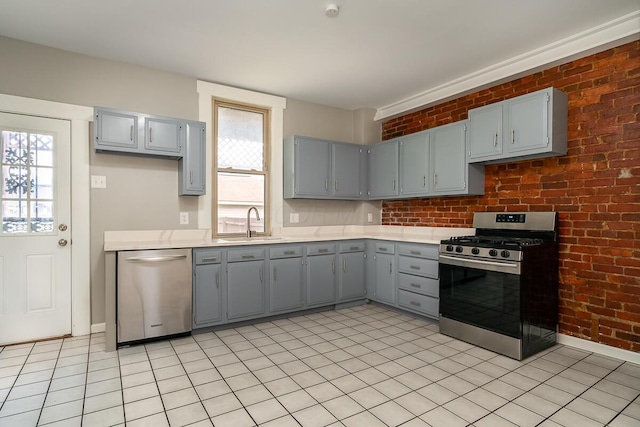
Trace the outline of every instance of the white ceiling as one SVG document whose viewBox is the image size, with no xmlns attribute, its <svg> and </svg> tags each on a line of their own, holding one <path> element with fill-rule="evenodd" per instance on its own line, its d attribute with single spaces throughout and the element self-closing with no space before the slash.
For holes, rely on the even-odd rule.
<svg viewBox="0 0 640 427">
<path fill-rule="evenodd" d="M 327 18 L 323 12 L 329 0 L 0 0 L 0 35 L 98 57 L 146 66 L 195 77 L 200 79 L 347 109 L 378 107 L 378 115 L 387 116 L 461 91 L 500 78 L 495 69 L 481 79 L 462 86 L 453 84 L 479 73 L 497 63 L 507 64 L 515 58 L 529 57 L 526 67 L 550 60 L 542 57 L 530 58 L 531 51 L 539 52 L 574 39 L 577 33 L 592 34 L 594 28 L 626 16 L 622 21 L 636 30 L 631 36 L 637 39 L 640 32 L 640 6 L 637 0 L 333 0 L 341 9 L 337 18 Z M 504 67 L 505 73 L 516 74 L 517 70 Z M 438 90 L 449 86 L 449 93 Z"/>
</svg>

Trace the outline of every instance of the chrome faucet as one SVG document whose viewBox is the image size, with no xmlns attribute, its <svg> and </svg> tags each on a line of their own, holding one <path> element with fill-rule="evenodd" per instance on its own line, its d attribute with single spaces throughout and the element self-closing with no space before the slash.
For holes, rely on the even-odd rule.
<svg viewBox="0 0 640 427">
<path fill-rule="evenodd" d="M 253 206 L 248 209 L 247 214 L 247 226 L 246 235 L 247 239 L 252 237 L 252 232 L 250 226 L 250 215 L 252 210 L 254 210 L 256 215 L 256 219 L 260 222 L 260 216 L 258 210 L 255 206 Z"/>
</svg>

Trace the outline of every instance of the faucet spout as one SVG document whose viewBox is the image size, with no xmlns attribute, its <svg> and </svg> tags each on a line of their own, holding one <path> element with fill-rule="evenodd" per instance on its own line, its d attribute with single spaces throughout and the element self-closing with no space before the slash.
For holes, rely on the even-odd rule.
<svg viewBox="0 0 640 427">
<path fill-rule="evenodd" d="M 258 209 L 254 206 L 253 206 L 248 209 L 247 214 L 247 225 L 246 236 L 247 238 L 251 238 L 253 233 L 250 226 L 250 215 L 252 210 L 255 211 L 256 218 L 259 222 L 260 221 L 260 217 Z"/>
</svg>

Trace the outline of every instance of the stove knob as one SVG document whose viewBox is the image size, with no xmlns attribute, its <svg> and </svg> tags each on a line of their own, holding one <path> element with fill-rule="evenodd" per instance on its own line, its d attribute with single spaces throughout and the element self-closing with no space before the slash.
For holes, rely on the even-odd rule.
<svg viewBox="0 0 640 427">
<path fill-rule="evenodd" d="M 497 256 L 498 255 L 498 251 L 494 249 L 492 249 L 489 251 L 489 255 L 493 257 Z"/>
<path fill-rule="evenodd" d="M 501 253 L 501 257 L 505 258 L 509 258 L 510 254 L 510 252 L 506 250 L 503 250 Z"/>
<path fill-rule="evenodd" d="M 461 246 L 457 246 L 455 249 L 456 252 L 458 253 L 462 253 L 463 251 L 463 247 Z"/>
<path fill-rule="evenodd" d="M 452 245 L 447 245 L 446 247 L 446 251 L 449 252 L 453 252 L 454 248 Z"/>
<path fill-rule="evenodd" d="M 480 251 L 479 248 L 474 248 L 471 250 L 472 254 L 477 255 L 481 252 Z"/>
</svg>

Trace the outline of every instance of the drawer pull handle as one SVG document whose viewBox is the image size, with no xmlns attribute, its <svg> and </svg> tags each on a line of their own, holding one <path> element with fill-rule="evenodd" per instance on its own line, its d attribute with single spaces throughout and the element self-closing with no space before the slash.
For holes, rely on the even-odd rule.
<svg viewBox="0 0 640 427">
<path fill-rule="evenodd" d="M 415 265 L 411 265 L 410 268 L 410 269 L 415 270 L 420 270 L 420 267 Z"/>
<path fill-rule="evenodd" d="M 414 306 L 420 307 L 421 305 L 421 303 L 414 301 L 410 301 L 410 304 Z"/>
<path fill-rule="evenodd" d="M 421 285 L 420 284 L 412 283 L 409 285 L 414 288 L 421 288 Z"/>
<path fill-rule="evenodd" d="M 410 253 L 414 255 L 421 255 L 421 252 L 416 250 L 411 250 Z"/>
<path fill-rule="evenodd" d="M 351 245 L 350 250 L 357 250 L 361 248 L 357 246 L 356 246 L 352 246 Z"/>
<path fill-rule="evenodd" d="M 379 251 L 383 251 L 386 252 L 387 250 L 387 248 L 382 247 L 378 248 Z"/>
<path fill-rule="evenodd" d="M 323 249 L 318 249 L 318 252 L 321 253 L 326 253 L 330 250 L 326 248 L 321 248 Z"/>
<path fill-rule="evenodd" d="M 217 261 L 217 257 L 203 257 L 202 260 L 202 262 L 213 262 Z"/>
<path fill-rule="evenodd" d="M 251 259 L 255 258 L 255 255 L 249 254 L 244 254 L 240 257 L 243 259 Z"/>
<path fill-rule="evenodd" d="M 287 255 L 294 255 L 295 253 L 296 252 L 292 250 L 291 250 L 284 251 L 284 254 Z"/>
</svg>

